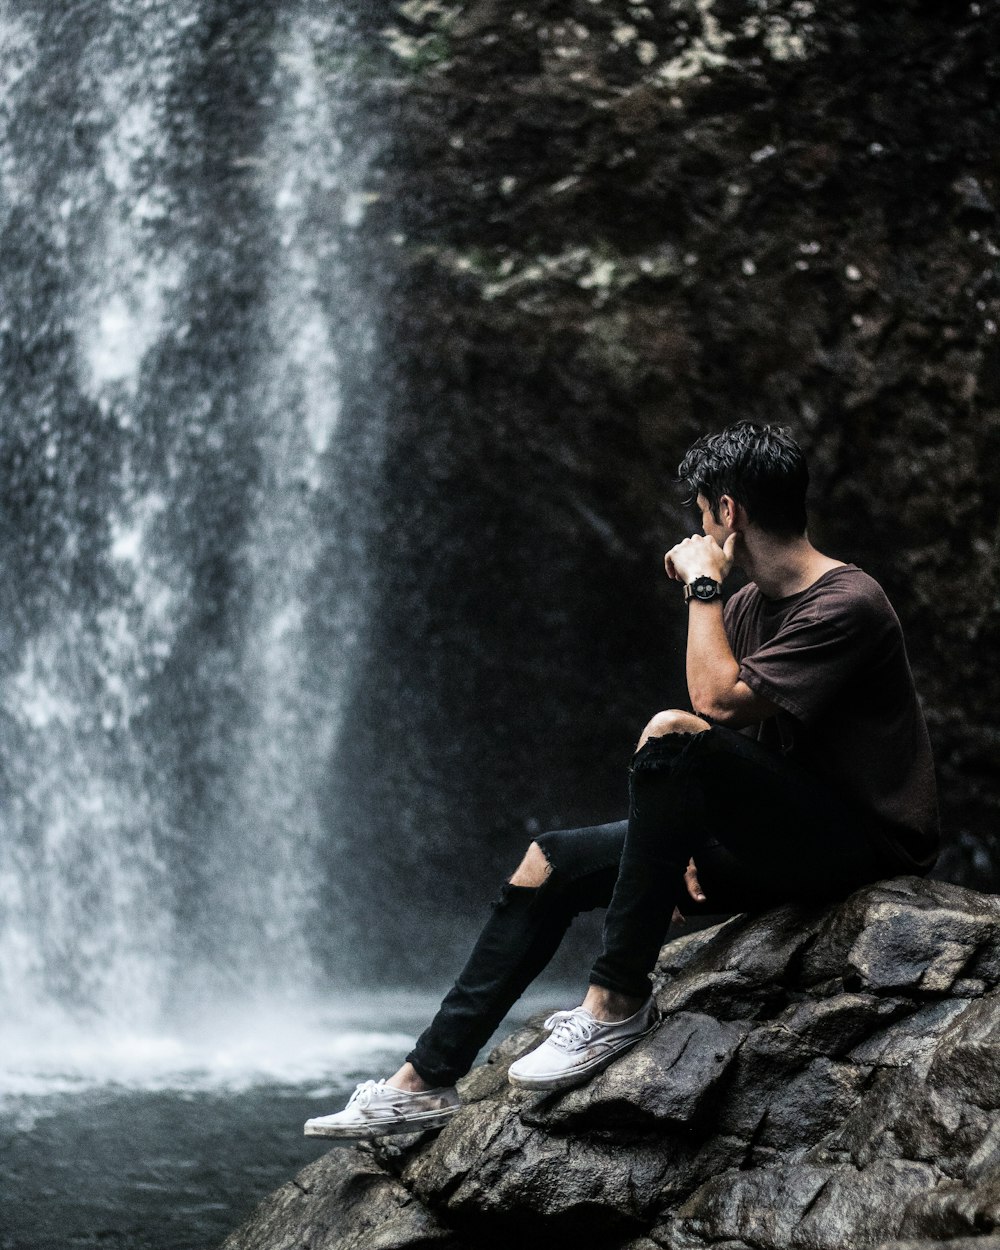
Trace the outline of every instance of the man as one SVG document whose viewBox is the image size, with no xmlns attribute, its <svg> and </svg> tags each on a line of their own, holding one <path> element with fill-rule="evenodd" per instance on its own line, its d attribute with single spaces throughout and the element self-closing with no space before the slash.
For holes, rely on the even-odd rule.
<svg viewBox="0 0 1000 1250">
<path fill-rule="evenodd" d="M 646 725 L 631 764 L 629 820 L 595 828 L 547 833 L 536 839 L 503 891 L 462 973 L 402 1067 L 389 1080 L 359 1085 L 344 1111 L 307 1121 L 306 1135 L 351 1139 L 439 1126 L 459 1107 L 454 1085 L 520 994 L 548 963 L 573 917 L 583 910 L 607 905 L 603 944 L 581 1006 L 550 1016 L 546 1041 L 510 1066 L 509 1081 L 527 1089 L 552 1090 L 579 1085 L 656 1027 L 659 1018 L 648 980 L 683 890 L 695 908 L 719 913 L 762 908 L 785 902 L 832 900 L 881 877 L 929 870 L 937 852 L 937 812 L 931 752 L 897 618 L 878 584 L 855 566 L 830 558 L 812 546 L 806 530 L 807 467 L 802 452 L 785 430 L 743 422 L 694 443 L 678 470 L 696 498 L 704 532 L 679 542 L 665 556 L 666 575 L 682 585 L 688 614 L 686 674 L 693 711 L 661 711 Z M 721 586 L 734 565 L 743 569 L 751 581 L 723 604 Z"/>
</svg>

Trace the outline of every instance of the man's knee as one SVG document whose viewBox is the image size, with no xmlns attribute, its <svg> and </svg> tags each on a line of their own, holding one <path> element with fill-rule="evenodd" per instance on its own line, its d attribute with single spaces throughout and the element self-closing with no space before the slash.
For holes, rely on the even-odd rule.
<svg viewBox="0 0 1000 1250">
<path fill-rule="evenodd" d="M 700 733 L 712 728 L 708 722 L 692 713 L 674 709 L 659 712 L 648 722 L 641 735 L 637 749 L 643 746 L 650 737 L 658 737 L 674 733 Z"/>
<path fill-rule="evenodd" d="M 551 872 L 551 865 L 542 850 L 536 842 L 532 842 L 520 864 L 510 880 L 510 884 L 527 887 L 540 887 Z"/>
</svg>

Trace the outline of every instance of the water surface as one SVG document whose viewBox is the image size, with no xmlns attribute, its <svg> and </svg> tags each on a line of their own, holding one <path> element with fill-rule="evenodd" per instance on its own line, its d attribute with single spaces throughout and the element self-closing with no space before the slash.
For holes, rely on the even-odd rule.
<svg viewBox="0 0 1000 1250">
<path fill-rule="evenodd" d="M 33 1057 L 26 1038 L 0 1059 L 0 1242 L 1 1250 L 67 1250 L 72 1247 L 101 1247 L 105 1250 L 200 1250 L 215 1247 L 249 1216 L 260 1200 L 329 1148 L 327 1143 L 302 1136 L 305 1118 L 339 1108 L 356 1081 L 386 1074 L 397 1065 L 436 1006 L 436 997 L 414 994 L 371 994 L 313 1011 L 232 1014 L 173 1035 L 118 1037 L 85 1034 L 37 1045 Z M 506 1026 L 508 1030 L 534 1011 L 569 1003 L 566 990 L 544 989 L 522 1001 Z"/>
</svg>

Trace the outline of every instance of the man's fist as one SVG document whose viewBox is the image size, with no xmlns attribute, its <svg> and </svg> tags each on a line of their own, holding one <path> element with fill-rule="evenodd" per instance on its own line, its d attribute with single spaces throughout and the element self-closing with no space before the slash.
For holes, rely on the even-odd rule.
<svg viewBox="0 0 1000 1250">
<path fill-rule="evenodd" d="M 683 540 L 668 551 L 664 558 L 665 570 L 668 576 L 686 584 L 701 576 L 707 576 L 721 583 L 728 574 L 732 566 L 736 540 L 736 534 L 729 534 L 723 548 L 713 537 L 705 535 L 693 535 Z"/>
</svg>

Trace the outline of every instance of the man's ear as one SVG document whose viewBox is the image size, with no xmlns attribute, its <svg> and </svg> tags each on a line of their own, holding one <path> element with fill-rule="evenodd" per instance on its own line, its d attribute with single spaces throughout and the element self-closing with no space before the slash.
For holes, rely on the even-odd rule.
<svg viewBox="0 0 1000 1250">
<path fill-rule="evenodd" d="M 746 512 L 742 505 L 735 501 L 731 495 L 721 495 L 718 506 L 720 523 L 734 532 L 742 532 L 746 527 L 747 521 Z"/>
</svg>

